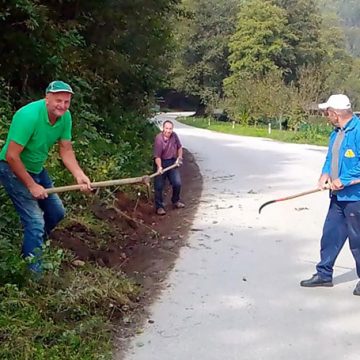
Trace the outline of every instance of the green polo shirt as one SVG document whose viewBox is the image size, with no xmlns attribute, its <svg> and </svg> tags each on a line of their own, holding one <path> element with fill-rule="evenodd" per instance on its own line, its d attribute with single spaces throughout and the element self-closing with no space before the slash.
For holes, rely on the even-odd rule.
<svg viewBox="0 0 360 360">
<path fill-rule="evenodd" d="M 27 171 L 33 173 L 37 174 L 41 172 L 50 150 L 53 145 L 60 140 L 71 140 L 71 132 L 72 124 L 71 115 L 68 110 L 64 115 L 57 119 L 56 123 L 52 125 L 49 120 L 45 100 L 43 99 L 31 103 L 19 109 L 15 114 L 12 120 L 6 142 L 0 153 L 0 160 L 6 160 L 6 154 L 9 143 L 12 141 L 24 147 L 20 155 L 22 161 Z"/>
</svg>

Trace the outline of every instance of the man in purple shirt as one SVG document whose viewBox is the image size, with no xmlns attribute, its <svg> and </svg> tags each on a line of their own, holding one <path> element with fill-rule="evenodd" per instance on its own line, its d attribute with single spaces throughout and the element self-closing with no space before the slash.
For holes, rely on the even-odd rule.
<svg viewBox="0 0 360 360">
<path fill-rule="evenodd" d="M 154 146 L 154 168 L 161 173 L 163 169 L 172 165 L 176 162 L 180 164 L 182 163 L 183 153 L 182 145 L 177 134 L 173 130 L 174 125 L 171 121 L 167 120 L 163 124 L 163 131 L 156 136 Z M 174 168 L 161 175 L 156 176 L 154 180 L 155 196 L 155 203 L 156 213 L 159 215 L 165 215 L 166 213 L 163 200 L 163 191 L 166 179 L 168 178 L 173 190 L 171 200 L 174 208 L 183 208 L 184 204 L 180 201 L 181 181 L 180 173 L 178 168 Z"/>
</svg>

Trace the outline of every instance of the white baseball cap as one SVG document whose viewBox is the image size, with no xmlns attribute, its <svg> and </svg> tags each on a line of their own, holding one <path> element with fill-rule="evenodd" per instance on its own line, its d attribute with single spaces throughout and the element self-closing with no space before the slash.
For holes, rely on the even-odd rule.
<svg viewBox="0 0 360 360">
<path fill-rule="evenodd" d="M 351 104 L 349 99 L 346 95 L 342 94 L 336 94 L 330 96 L 326 103 L 324 103 L 318 104 L 319 109 L 324 110 L 331 108 L 338 110 L 344 110 L 349 109 L 351 108 Z"/>
</svg>

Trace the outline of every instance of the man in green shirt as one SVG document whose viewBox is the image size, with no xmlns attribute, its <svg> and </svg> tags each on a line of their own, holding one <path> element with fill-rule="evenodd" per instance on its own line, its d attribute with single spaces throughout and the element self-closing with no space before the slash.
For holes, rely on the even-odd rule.
<svg viewBox="0 0 360 360">
<path fill-rule="evenodd" d="M 64 217 L 65 211 L 61 201 L 57 194 L 47 194 L 46 189 L 54 186 L 44 166 L 51 148 L 57 141 L 61 159 L 66 167 L 72 174 L 78 184 L 82 184 L 82 191 L 91 190 L 90 179 L 84 174 L 77 161 L 71 143 L 71 132 L 72 124 L 69 109 L 73 92 L 69 85 L 61 81 L 52 81 L 47 88 L 45 99 L 32 102 L 18 110 L 15 114 L 11 123 L 6 142 L 0 153 L 0 181 L 11 199 L 20 218 L 24 229 L 24 238 L 22 252 L 24 257 L 36 257 L 31 265 L 31 269 L 37 272 L 41 272 L 41 265 L 40 256 L 44 238 Z"/>
</svg>

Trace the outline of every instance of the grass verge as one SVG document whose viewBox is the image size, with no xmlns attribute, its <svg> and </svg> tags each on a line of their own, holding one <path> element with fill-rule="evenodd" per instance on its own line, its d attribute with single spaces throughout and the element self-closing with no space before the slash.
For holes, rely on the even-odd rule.
<svg viewBox="0 0 360 360">
<path fill-rule="evenodd" d="M 112 358 L 112 320 L 121 317 L 130 310 L 137 300 L 139 289 L 119 272 L 89 264 L 81 268 L 74 268 L 68 264 L 59 272 L 52 268 L 41 280 L 35 280 L 27 276 L 27 281 L 20 285 L 8 283 L 0 286 L 0 359 L 10 360 L 15 359 L 30 360 L 91 359 L 106 360 Z M 54 256 L 53 249 L 50 253 Z"/>
<path fill-rule="evenodd" d="M 234 125 L 230 122 L 222 122 L 211 120 L 209 124 L 209 118 L 184 117 L 176 119 L 185 124 L 196 127 L 229 134 L 245 136 L 260 137 L 267 138 L 279 141 L 293 143 L 309 144 L 316 145 L 327 146 L 328 142 L 328 138 L 330 131 L 324 133 L 320 133 L 314 128 L 310 127 L 305 131 L 289 131 L 272 129 L 270 135 L 267 128 L 259 127 L 247 127 L 236 124 Z"/>
</svg>

